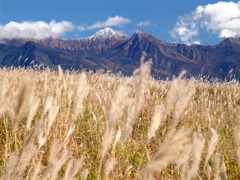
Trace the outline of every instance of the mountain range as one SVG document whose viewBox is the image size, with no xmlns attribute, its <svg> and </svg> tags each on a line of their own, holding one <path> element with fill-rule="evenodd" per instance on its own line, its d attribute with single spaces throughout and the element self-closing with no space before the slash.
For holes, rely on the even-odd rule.
<svg viewBox="0 0 240 180">
<path fill-rule="evenodd" d="M 190 45 L 171 43 L 164 42 L 140 29 L 135 32 L 132 36 L 125 35 L 111 28 L 105 28 L 92 36 L 84 38 L 67 40 L 51 37 L 43 39 L 2 39 L 0 46 L 0 67 L 9 66 L 32 66 L 36 65 L 53 67 L 53 65 L 60 65 L 64 69 L 77 69 L 84 68 L 95 71 L 99 69 L 111 70 L 114 74 L 120 71 L 125 75 L 131 75 L 134 70 L 140 66 L 140 58 L 144 50 L 147 54 L 146 60 L 152 58 L 152 75 L 162 78 L 177 75 L 183 70 L 187 70 L 187 76 L 197 76 L 201 75 L 223 79 L 228 78 L 232 73 L 238 80 L 240 77 L 240 38 L 226 38 L 220 43 L 214 46 Z"/>
</svg>

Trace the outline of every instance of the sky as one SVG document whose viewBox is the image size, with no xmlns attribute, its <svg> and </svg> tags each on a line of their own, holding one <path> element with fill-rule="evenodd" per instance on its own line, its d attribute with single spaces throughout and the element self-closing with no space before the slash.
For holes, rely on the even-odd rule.
<svg viewBox="0 0 240 180">
<path fill-rule="evenodd" d="M 198 44 L 207 45 L 214 45 L 219 43 L 224 39 L 228 37 L 238 38 L 240 35 L 240 0 L 230 1 L 204 0 L 0 0 L 0 39 L 5 38 L 37 38 L 39 39 L 51 36 L 57 37 L 63 39 L 70 39 L 86 37 L 93 35 L 98 31 L 106 27 L 110 27 L 130 36 L 132 36 L 136 30 L 141 29 L 161 40 L 170 43 Z"/>
</svg>

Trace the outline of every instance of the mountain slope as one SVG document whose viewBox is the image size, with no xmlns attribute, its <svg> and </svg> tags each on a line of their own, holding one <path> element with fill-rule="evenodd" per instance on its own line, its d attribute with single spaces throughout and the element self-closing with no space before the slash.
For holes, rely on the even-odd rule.
<svg viewBox="0 0 240 180">
<path fill-rule="evenodd" d="M 4 39 L 5 43 L 0 45 L 0 62 L 1 66 L 27 66 L 36 64 L 44 66 L 51 66 L 60 64 L 65 69 L 80 69 L 80 67 L 94 70 L 101 69 L 110 70 L 114 72 L 122 71 L 126 75 L 132 74 L 133 70 L 140 66 L 140 58 L 144 50 L 147 54 L 146 60 L 152 58 L 152 75 L 159 77 L 170 77 L 173 75 L 177 75 L 183 70 L 187 70 L 187 75 L 199 76 L 201 74 L 212 77 L 225 78 L 231 76 L 227 73 L 232 69 L 236 78 L 240 78 L 240 39 L 228 38 L 224 40 L 220 43 L 214 46 L 193 45 L 189 46 L 184 44 L 169 44 L 158 39 L 142 30 L 137 31 L 130 37 L 110 28 L 105 28 L 92 36 L 85 38 L 69 40 L 64 40 L 56 38 L 49 38 L 40 40 L 32 39 Z"/>
<path fill-rule="evenodd" d="M 94 57 L 96 56 L 83 57 L 81 52 L 64 51 L 64 50 L 50 48 L 36 43 L 29 41 L 27 43 L 19 47 L 10 46 L 5 44 L 0 44 L 0 67 L 8 66 L 7 67 L 14 65 L 15 67 L 20 66 L 32 66 L 36 65 L 46 67 L 51 67 L 59 65 L 64 69 L 73 69 L 77 70 L 78 69 L 85 68 L 90 69 L 95 71 L 99 69 L 111 70 L 115 72 L 114 70 L 122 71 L 126 75 L 131 75 L 133 70 L 140 65 L 136 63 L 132 66 L 128 66 L 124 67 L 122 64 L 114 63 L 107 59 L 103 57 Z"/>
</svg>

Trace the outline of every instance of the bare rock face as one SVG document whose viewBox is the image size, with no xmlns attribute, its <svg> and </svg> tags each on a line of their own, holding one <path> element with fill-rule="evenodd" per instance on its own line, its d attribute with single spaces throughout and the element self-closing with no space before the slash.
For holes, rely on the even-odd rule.
<svg viewBox="0 0 240 180">
<path fill-rule="evenodd" d="M 192 60 L 190 60 L 183 55 L 183 54 L 176 52 L 174 44 L 169 44 L 171 43 L 164 42 L 158 39 L 154 36 L 145 32 L 144 30 L 138 29 L 131 38 L 124 43 L 118 47 L 118 51 L 119 51 L 124 54 L 129 56 L 134 59 L 138 59 L 142 56 L 142 51 L 145 51 L 148 55 L 150 57 L 156 60 L 159 59 L 159 54 L 163 55 L 168 58 L 176 59 L 187 62 Z"/>
<path fill-rule="evenodd" d="M 113 46 L 117 43 L 119 42 L 123 42 L 130 38 L 128 35 L 121 34 L 121 33 L 117 31 L 110 28 L 106 28 L 104 29 L 99 31 L 95 34 L 92 36 L 84 38 L 67 40 L 63 40 L 58 38 L 50 37 L 43 39 L 3 39 L 3 40 L 6 44 L 11 45 L 17 47 L 19 47 L 26 43 L 26 42 L 31 41 L 51 48 L 58 49 L 74 51 L 84 50 L 85 51 L 92 49 L 97 50 L 101 50 L 99 51 L 105 50 Z"/>
</svg>

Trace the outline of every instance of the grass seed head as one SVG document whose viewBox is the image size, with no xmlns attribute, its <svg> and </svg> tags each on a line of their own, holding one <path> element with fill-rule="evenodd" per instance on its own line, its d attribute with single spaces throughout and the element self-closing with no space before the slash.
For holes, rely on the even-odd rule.
<svg viewBox="0 0 240 180">
<path fill-rule="evenodd" d="M 221 176 L 222 180 L 227 180 L 226 167 L 224 161 L 221 165 Z"/>
<path fill-rule="evenodd" d="M 211 133 L 212 131 L 212 136 L 210 140 L 206 156 L 205 157 L 204 163 L 203 170 L 204 171 L 207 165 L 207 163 L 212 153 L 215 149 L 218 142 L 219 136 L 213 128 L 210 128 Z"/>
<path fill-rule="evenodd" d="M 32 90 L 32 83 L 30 79 L 26 77 L 19 91 L 18 95 L 18 99 L 17 104 L 15 110 L 14 117 L 12 125 L 12 129 L 15 131 L 21 118 L 28 103 L 28 97 L 31 96 Z"/>
<path fill-rule="evenodd" d="M 161 125 L 164 121 L 166 119 L 163 119 L 164 110 L 165 110 L 163 105 L 159 105 L 161 106 L 157 106 L 155 109 L 155 111 L 150 123 L 149 127 L 148 128 L 147 141 L 147 145 L 150 142 L 151 138 L 155 136 L 155 133 L 157 130 Z"/>
<path fill-rule="evenodd" d="M 72 119 L 74 121 L 76 121 L 79 114 L 83 114 L 84 105 L 83 104 L 84 100 L 86 97 L 89 91 L 89 86 L 87 82 L 86 75 L 84 72 L 80 74 L 80 77 L 78 85 L 76 87 L 74 101 L 74 106 L 73 110 Z"/>
<path fill-rule="evenodd" d="M 158 150 L 153 156 L 151 159 L 140 172 L 141 177 L 146 177 L 156 171 L 160 171 L 163 167 L 171 163 L 177 162 L 178 156 L 180 151 L 182 151 L 185 143 L 186 143 L 189 141 L 189 137 L 188 136 L 190 135 L 191 131 L 190 129 L 182 128 L 177 131 L 171 136 L 168 136 L 160 146 Z"/>
<path fill-rule="evenodd" d="M 108 159 L 107 159 L 106 163 L 105 170 L 104 170 L 106 178 L 108 178 L 109 175 L 114 168 L 115 164 L 116 164 L 116 160 L 114 158 L 110 158 Z"/>
</svg>

